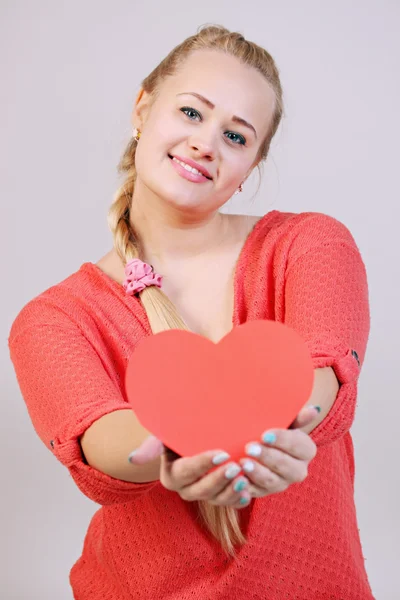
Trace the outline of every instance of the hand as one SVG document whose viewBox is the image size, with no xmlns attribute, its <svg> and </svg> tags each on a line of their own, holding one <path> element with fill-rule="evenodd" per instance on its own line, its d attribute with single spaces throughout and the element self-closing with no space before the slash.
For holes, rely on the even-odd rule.
<svg viewBox="0 0 400 600">
<path fill-rule="evenodd" d="M 272 448 L 270 444 L 259 444 L 255 442 L 247 445 L 247 449 L 255 443 L 261 450 L 256 460 L 244 459 L 240 461 L 241 468 L 251 464 L 252 470 L 239 477 L 234 476 L 232 481 L 226 478 L 225 471 L 230 466 L 229 476 L 234 472 L 235 463 L 230 463 L 216 469 L 213 459 L 224 454 L 220 451 L 209 451 L 193 457 L 182 458 L 164 447 L 161 441 L 153 436 L 149 436 L 130 458 L 131 464 L 142 465 L 161 456 L 160 481 L 166 488 L 176 492 L 186 501 L 207 500 L 213 504 L 242 508 L 248 504 L 251 497 L 256 498 L 282 491 L 292 483 L 299 482 L 306 478 L 308 465 L 316 453 L 315 443 L 303 432 L 292 429 L 307 426 L 319 413 L 315 408 L 309 407 L 302 410 L 291 426 L 292 430 L 274 430 L 277 439 Z M 243 490 L 235 491 L 235 485 Z M 236 462 L 236 471 L 240 467 Z M 211 468 L 216 470 L 209 474 Z"/>
<path fill-rule="evenodd" d="M 240 475 L 242 469 L 239 464 L 229 460 L 229 454 L 220 450 L 206 452 L 190 457 L 183 457 L 175 458 L 175 454 L 168 451 L 162 455 L 161 462 L 160 481 L 167 489 L 178 493 L 184 501 L 208 501 L 211 505 L 230 506 L 239 509 L 248 505 L 251 499 L 249 492 L 249 481 L 246 476 Z"/>
<path fill-rule="evenodd" d="M 289 430 L 272 430 L 263 434 L 261 443 L 257 442 L 252 442 L 246 445 L 247 456 L 257 459 L 247 458 L 239 461 L 247 478 L 250 482 L 249 492 L 253 498 L 258 498 L 284 491 L 293 483 L 300 483 L 307 477 L 309 464 L 316 454 L 316 445 L 310 437 L 298 428 L 306 426 L 318 416 L 319 412 L 315 407 L 303 408 Z"/>
<path fill-rule="evenodd" d="M 205 500 L 215 505 L 230 506 L 240 509 L 247 505 L 251 499 L 248 489 L 249 485 L 248 479 L 243 476 L 238 476 L 241 471 L 239 463 L 228 462 L 229 456 L 226 452 L 219 450 L 205 452 L 192 457 L 181 457 L 170 450 L 165 448 L 161 442 L 153 436 L 149 436 L 130 458 L 130 463 L 139 465 L 144 464 L 161 456 L 160 481 L 166 489 L 177 492 L 183 500 L 190 501 Z"/>
</svg>

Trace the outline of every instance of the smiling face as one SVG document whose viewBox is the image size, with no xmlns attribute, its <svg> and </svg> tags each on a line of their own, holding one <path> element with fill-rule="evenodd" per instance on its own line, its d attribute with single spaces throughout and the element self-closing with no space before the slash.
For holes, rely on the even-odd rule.
<svg viewBox="0 0 400 600">
<path fill-rule="evenodd" d="M 202 213 L 211 213 L 219 209 L 229 199 L 255 166 L 259 149 L 267 134 L 274 110 L 275 95 L 265 78 L 256 70 L 244 65 L 235 57 L 211 50 L 203 50 L 192 53 L 176 74 L 163 82 L 153 103 L 149 95 L 144 91 L 134 109 L 133 124 L 142 132 L 136 151 L 136 163 L 137 177 L 135 193 L 151 193 L 180 210 Z"/>
</svg>

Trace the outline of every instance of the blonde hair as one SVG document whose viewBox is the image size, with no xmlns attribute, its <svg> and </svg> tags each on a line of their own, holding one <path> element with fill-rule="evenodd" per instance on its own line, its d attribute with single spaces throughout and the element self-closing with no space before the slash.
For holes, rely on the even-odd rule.
<svg viewBox="0 0 400 600">
<path fill-rule="evenodd" d="M 263 75 L 275 93 L 275 106 L 268 133 L 258 152 L 257 163 L 267 157 L 271 141 L 279 125 L 283 112 L 282 91 L 278 70 L 272 57 L 264 48 L 246 40 L 239 32 L 232 32 L 221 26 L 212 25 L 200 28 L 196 34 L 188 38 L 170 52 L 142 83 L 142 88 L 154 97 L 165 78 L 174 74 L 192 52 L 204 49 L 213 49 L 233 56 L 240 60 L 242 64 L 253 67 Z M 109 225 L 113 235 L 115 249 L 124 263 L 133 258 L 140 258 L 141 251 L 139 241 L 135 236 L 130 220 L 130 211 L 136 176 L 135 159 L 137 140 L 133 137 L 127 147 L 119 164 L 119 172 L 126 173 L 126 179 L 116 194 L 109 212 Z M 235 545 L 242 545 L 247 541 L 240 528 L 239 511 L 231 507 L 216 506 L 201 500 L 198 504 L 200 514 L 207 528 L 220 543 L 228 555 L 235 556 Z M 169 329 L 188 329 L 171 301 L 158 287 L 152 286 L 144 289 L 140 294 L 140 299 L 145 309 L 153 334 Z"/>
</svg>

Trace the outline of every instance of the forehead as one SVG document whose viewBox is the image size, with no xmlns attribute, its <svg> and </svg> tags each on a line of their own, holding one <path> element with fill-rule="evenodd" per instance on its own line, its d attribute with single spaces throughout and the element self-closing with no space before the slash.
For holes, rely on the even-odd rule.
<svg viewBox="0 0 400 600">
<path fill-rule="evenodd" d="M 254 68 L 243 64 L 236 58 L 218 51 L 210 50 L 203 50 L 192 53 L 179 69 L 177 73 L 166 81 L 165 92 L 175 96 L 184 92 L 195 92 L 201 94 L 213 103 L 217 109 L 225 111 L 231 115 L 235 114 L 253 123 L 259 132 L 274 110 L 275 94 L 266 79 Z"/>
</svg>

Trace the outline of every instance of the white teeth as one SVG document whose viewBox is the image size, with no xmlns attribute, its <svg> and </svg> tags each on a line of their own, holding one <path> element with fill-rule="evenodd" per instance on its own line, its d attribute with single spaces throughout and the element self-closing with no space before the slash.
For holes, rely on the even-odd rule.
<svg viewBox="0 0 400 600">
<path fill-rule="evenodd" d="M 173 157 L 172 161 L 173 160 L 182 166 L 187 170 L 195 174 L 203 175 L 203 173 L 202 173 L 196 169 L 191 167 L 185 163 L 181 161 L 180 161 L 174 157 Z"/>
</svg>

